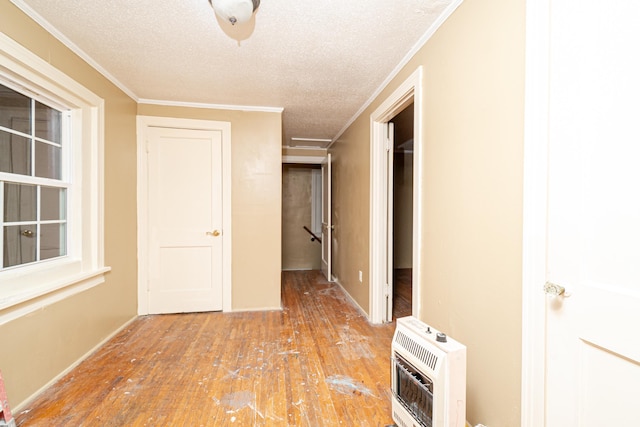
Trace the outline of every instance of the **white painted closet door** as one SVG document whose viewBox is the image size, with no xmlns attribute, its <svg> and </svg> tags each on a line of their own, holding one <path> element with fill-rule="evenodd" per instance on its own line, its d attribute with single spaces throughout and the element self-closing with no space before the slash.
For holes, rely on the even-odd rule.
<svg viewBox="0 0 640 427">
<path fill-rule="evenodd" d="M 222 135 L 220 131 L 160 128 L 149 128 L 148 150 L 149 228 L 149 313 L 167 313 L 213 311 L 222 310 Z"/>
<path fill-rule="evenodd" d="M 551 4 L 549 170 L 547 281 L 566 287 L 567 296 L 547 296 L 546 427 L 590 427 L 638 425 L 638 411 L 640 375 L 640 222 L 640 127 L 640 2 L 625 0 L 605 4 L 592 0 L 552 0 Z"/>
</svg>

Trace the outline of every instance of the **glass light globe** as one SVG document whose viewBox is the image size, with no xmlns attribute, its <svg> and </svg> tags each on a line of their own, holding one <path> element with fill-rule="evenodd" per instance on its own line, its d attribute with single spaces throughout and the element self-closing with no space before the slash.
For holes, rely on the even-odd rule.
<svg viewBox="0 0 640 427">
<path fill-rule="evenodd" d="M 210 0 L 216 14 L 221 18 L 233 25 L 246 22 L 250 20 L 254 10 L 254 5 L 252 0 Z"/>
</svg>

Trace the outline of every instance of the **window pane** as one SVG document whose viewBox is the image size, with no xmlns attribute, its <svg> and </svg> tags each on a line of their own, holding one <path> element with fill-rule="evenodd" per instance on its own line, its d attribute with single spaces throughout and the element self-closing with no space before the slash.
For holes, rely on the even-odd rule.
<svg viewBox="0 0 640 427">
<path fill-rule="evenodd" d="M 36 214 L 36 208 L 37 198 L 36 186 L 20 184 L 4 183 L 4 222 L 11 222 L 34 221 L 37 219 Z"/>
<path fill-rule="evenodd" d="M 0 131 L 0 172 L 4 172 L 25 175 L 31 175 L 31 143 L 30 139 L 19 136 L 2 131 Z"/>
<path fill-rule="evenodd" d="M 8 267 L 33 262 L 36 260 L 36 225 L 22 225 L 20 226 L 4 226 L 4 267 Z"/>
<path fill-rule="evenodd" d="M 31 134 L 30 128 L 31 118 L 31 99 L 0 84 L 0 125 L 18 131 L 23 132 L 27 134 Z"/>
<path fill-rule="evenodd" d="M 41 220 L 45 221 L 50 220 L 66 220 L 66 191 L 65 189 L 50 187 L 41 187 Z"/>
<path fill-rule="evenodd" d="M 35 132 L 36 136 L 56 143 L 61 143 L 61 112 L 36 101 L 35 104 L 35 118 L 36 116 Z"/>
<path fill-rule="evenodd" d="M 35 165 L 35 176 L 56 179 L 61 179 L 61 148 L 44 143 L 36 141 Z"/>
<path fill-rule="evenodd" d="M 40 260 L 48 259 L 60 256 L 66 255 L 66 224 L 43 224 L 41 227 Z"/>
</svg>

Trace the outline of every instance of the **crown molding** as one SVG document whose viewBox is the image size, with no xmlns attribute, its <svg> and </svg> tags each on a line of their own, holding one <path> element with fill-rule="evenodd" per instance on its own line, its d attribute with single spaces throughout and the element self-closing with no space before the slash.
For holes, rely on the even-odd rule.
<svg viewBox="0 0 640 427">
<path fill-rule="evenodd" d="M 413 57 L 426 43 L 435 33 L 437 30 L 462 3 L 464 0 L 456 0 L 448 6 L 438 18 L 427 30 L 423 35 L 409 51 L 381 84 L 378 88 L 355 114 L 335 136 L 327 147 L 330 148 L 355 121 L 375 100 L 390 83 L 408 63 Z"/>
<path fill-rule="evenodd" d="M 232 110 L 250 112 L 259 112 L 282 113 L 285 109 L 282 107 L 254 106 L 250 106 L 227 104 L 216 104 L 178 101 L 143 99 L 139 99 L 138 104 L 158 105 L 162 106 L 185 107 L 194 108 L 211 109 Z"/>
<path fill-rule="evenodd" d="M 60 42 L 83 60 L 131 98 L 137 102 L 139 98 L 134 92 L 116 78 L 90 56 L 69 39 L 56 28 L 22 0 L 9 0 L 24 13 L 42 27 Z"/>
</svg>

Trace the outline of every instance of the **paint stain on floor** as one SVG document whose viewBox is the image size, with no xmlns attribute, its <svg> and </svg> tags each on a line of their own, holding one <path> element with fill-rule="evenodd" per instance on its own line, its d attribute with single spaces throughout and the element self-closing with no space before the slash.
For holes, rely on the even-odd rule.
<svg viewBox="0 0 640 427">
<path fill-rule="evenodd" d="M 247 391 L 241 391 L 227 394 L 220 399 L 220 403 L 231 408 L 236 411 L 246 407 L 250 407 L 254 406 L 255 398 L 255 394 Z"/>
<path fill-rule="evenodd" d="M 347 376 L 338 375 L 334 375 L 329 377 L 325 380 L 328 385 L 334 390 L 342 394 L 349 395 L 366 395 L 378 398 L 369 390 L 369 389 L 362 384 Z"/>
</svg>

